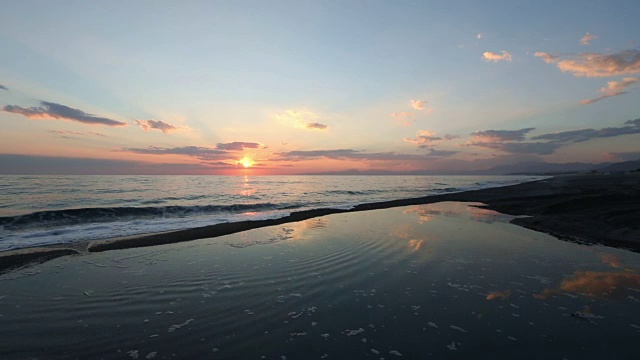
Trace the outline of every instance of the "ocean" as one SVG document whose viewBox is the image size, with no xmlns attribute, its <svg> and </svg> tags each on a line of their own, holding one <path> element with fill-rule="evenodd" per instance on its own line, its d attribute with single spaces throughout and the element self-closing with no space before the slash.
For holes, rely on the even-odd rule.
<svg viewBox="0 0 640 360">
<path fill-rule="evenodd" d="M 284 217 L 294 211 L 322 208 L 338 208 L 347 209 L 359 204 L 432 195 L 508 185 L 540 179 L 532 176 L 223 176 L 0 176 L 0 251 L 47 245 L 72 243 L 149 233 L 192 228 L 226 222 Z"/>
</svg>

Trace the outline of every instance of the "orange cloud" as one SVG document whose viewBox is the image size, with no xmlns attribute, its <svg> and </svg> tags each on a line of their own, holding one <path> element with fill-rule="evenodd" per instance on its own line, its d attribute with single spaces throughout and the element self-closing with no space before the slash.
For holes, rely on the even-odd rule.
<svg viewBox="0 0 640 360">
<path fill-rule="evenodd" d="M 425 109 L 427 102 L 426 100 L 411 100 L 410 102 L 412 107 L 416 110 L 421 110 Z"/>
<path fill-rule="evenodd" d="M 580 43 L 583 45 L 590 45 L 590 41 L 598 38 L 598 36 L 593 34 L 587 33 L 580 39 Z"/>
<path fill-rule="evenodd" d="M 582 100 L 580 103 L 584 105 L 593 103 L 604 99 L 610 97 L 626 94 L 624 90 L 628 87 L 640 82 L 640 77 L 631 77 L 627 78 L 623 78 L 622 81 L 609 81 L 606 87 L 601 88 L 600 92 L 604 94 L 596 98 Z"/>
<path fill-rule="evenodd" d="M 489 51 L 483 53 L 483 59 L 488 62 L 492 62 L 507 61 L 511 62 L 512 60 L 512 56 L 509 52 L 505 51 L 501 51 L 501 53 L 500 54 L 493 52 L 489 52 Z"/>
</svg>

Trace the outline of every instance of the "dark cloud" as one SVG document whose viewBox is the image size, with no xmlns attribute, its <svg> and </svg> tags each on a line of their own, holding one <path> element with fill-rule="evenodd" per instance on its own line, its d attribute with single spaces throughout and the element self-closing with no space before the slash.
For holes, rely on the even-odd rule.
<svg viewBox="0 0 640 360">
<path fill-rule="evenodd" d="M 452 140 L 460 138 L 460 136 L 458 135 L 446 134 L 442 137 L 446 140 Z"/>
<path fill-rule="evenodd" d="M 19 114 L 32 119 L 60 119 L 80 122 L 82 123 L 94 125 L 121 126 L 129 125 L 127 123 L 103 117 L 99 117 L 92 114 L 85 113 L 84 111 L 66 106 L 60 104 L 42 101 L 40 107 L 23 108 L 23 107 L 12 105 L 7 105 L 2 109 L 7 112 Z"/>
<path fill-rule="evenodd" d="M 54 157 L 8 154 L 0 154 L 0 161 L 3 165 L 0 169 L 0 174 L 36 175 L 95 175 L 112 174 L 133 175 L 137 174 L 146 175 L 158 175 L 163 174 L 167 175 L 194 174 L 210 174 L 216 170 L 230 169 L 236 166 L 224 163 L 203 163 L 199 164 L 167 163 L 162 164 L 123 160 L 64 157 Z"/>
<path fill-rule="evenodd" d="M 251 142 L 232 142 L 230 143 L 219 143 L 216 145 L 216 149 L 231 151 L 240 151 L 244 149 L 249 148 L 255 149 L 258 148 L 262 149 L 267 148 L 266 146 L 259 143 Z"/>
<path fill-rule="evenodd" d="M 366 153 L 350 149 L 339 149 L 335 150 L 323 150 L 301 151 L 294 151 L 275 154 L 282 158 L 279 160 L 299 161 L 317 158 L 324 158 L 338 160 L 373 161 L 424 160 L 426 156 L 420 155 L 398 154 L 393 152 L 377 153 Z"/>
<path fill-rule="evenodd" d="M 311 129 L 325 130 L 328 126 L 327 125 L 316 122 L 312 123 L 307 123 L 306 128 Z"/>
<path fill-rule="evenodd" d="M 9 90 L 9 89 L 5 86 L 1 84 L 0 85 L 0 90 L 10 91 Z"/>
<path fill-rule="evenodd" d="M 459 152 L 455 151 L 439 150 L 438 150 L 434 148 L 428 148 L 429 152 L 426 155 L 430 157 L 447 157 L 455 154 Z"/>
<path fill-rule="evenodd" d="M 546 155 L 554 153 L 556 149 L 564 145 L 565 144 L 554 142 L 470 142 L 465 145 L 472 146 L 481 147 L 503 151 L 508 153 L 519 154 L 525 154 Z"/>
<path fill-rule="evenodd" d="M 471 134 L 471 138 L 472 138 L 474 142 L 491 142 L 514 141 L 520 141 L 524 140 L 526 134 L 536 128 L 525 128 L 518 130 L 493 130 L 477 131 Z"/>
<path fill-rule="evenodd" d="M 175 126 L 160 120 L 137 120 L 135 121 L 144 131 L 148 131 L 154 129 L 160 130 L 166 134 L 177 129 Z"/>
<path fill-rule="evenodd" d="M 220 150 L 215 148 L 192 146 L 169 148 L 151 146 L 147 148 L 125 148 L 123 151 L 141 154 L 158 155 L 181 155 L 193 157 L 204 160 L 221 160 L 229 158 L 230 156 L 228 152 L 224 150 Z"/>
<path fill-rule="evenodd" d="M 636 119 L 634 120 L 627 120 L 624 124 L 628 126 L 618 127 L 611 127 L 599 129 L 586 129 L 566 131 L 539 135 L 532 138 L 534 140 L 547 140 L 566 143 L 575 142 L 583 142 L 595 138 L 602 138 L 613 137 L 632 134 L 636 134 L 640 133 L 640 119 Z"/>
</svg>

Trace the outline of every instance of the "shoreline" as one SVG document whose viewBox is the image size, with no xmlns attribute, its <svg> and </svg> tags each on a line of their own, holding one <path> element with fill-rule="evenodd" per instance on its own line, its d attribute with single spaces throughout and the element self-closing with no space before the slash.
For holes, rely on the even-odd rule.
<svg viewBox="0 0 640 360">
<path fill-rule="evenodd" d="M 636 222 L 640 217 L 640 174 L 619 175 L 583 175 L 561 176 L 513 185 L 454 193 L 362 204 L 350 209 L 317 209 L 294 212 L 283 218 L 224 223 L 189 229 L 139 235 L 72 244 L 55 245 L 0 252 L 0 273 L 20 268 L 35 263 L 41 263 L 62 256 L 77 254 L 169 244 L 222 236 L 258 228 L 300 221 L 332 214 L 356 212 L 406 206 L 421 205 L 447 201 L 478 202 L 485 204 L 481 207 L 511 215 L 524 215 L 528 217 L 514 218 L 511 223 L 551 235 L 559 239 L 588 244 L 597 244 L 626 248 L 633 251 L 640 251 L 640 225 Z"/>
</svg>

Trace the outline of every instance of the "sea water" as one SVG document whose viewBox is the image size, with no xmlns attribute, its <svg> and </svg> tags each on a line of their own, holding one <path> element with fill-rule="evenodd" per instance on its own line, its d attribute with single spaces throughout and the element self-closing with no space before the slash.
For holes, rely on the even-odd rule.
<svg viewBox="0 0 640 360">
<path fill-rule="evenodd" d="M 362 203 L 420 197 L 431 195 L 515 184 L 541 178 L 532 176 L 248 176 L 0 176 L 0 251 L 37 246 L 85 241 L 156 232 L 191 228 L 226 222 L 284 217 L 294 211 L 322 208 L 349 208 Z"/>
</svg>

